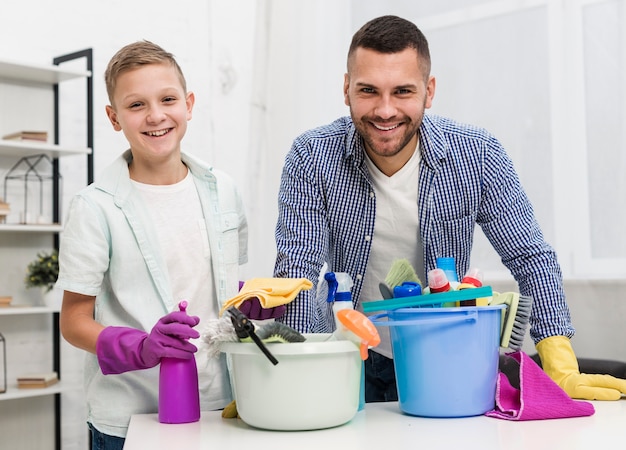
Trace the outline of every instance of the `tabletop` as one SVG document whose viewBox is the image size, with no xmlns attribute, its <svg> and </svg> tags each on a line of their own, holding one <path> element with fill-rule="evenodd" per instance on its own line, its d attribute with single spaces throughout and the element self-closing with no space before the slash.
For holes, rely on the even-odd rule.
<svg viewBox="0 0 626 450">
<path fill-rule="evenodd" d="M 134 415 L 131 420 L 124 450 L 192 449 L 266 449 L 281 450 L 285 449 L 312 450 L 416 449 L 511 450 L 542 450 L 609 448 L 626 446 L 626 397 L 619 401 L 593 402 L 596 412 L 588 417 L 517 422 L 483 416 L 460 418 L 427 418 L 410 416 L 402 413 L 397 402 L 381 403 L 369 403 L 347 424 L 328 429 L 307 431 L 272 431 L 257 429 L 249 426 L 240 419 L 223 419 L 219 411 L 203 412 L 200 422 L 188 424 L 159 424 L 157 414 Z"/>
</svg>

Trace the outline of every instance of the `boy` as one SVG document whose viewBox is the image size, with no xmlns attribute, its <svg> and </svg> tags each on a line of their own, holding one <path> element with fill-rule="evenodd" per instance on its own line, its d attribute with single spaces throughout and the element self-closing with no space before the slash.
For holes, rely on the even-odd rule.
<svg viewBox="0 0 626 450">
<path fill-rule="evenodd" d="M 94 448 L 122 448 L 131 414 L 158 412 L 158 363 L 164 355 L 191 359 L 201 343 L 195 327 L 200 320 L 217 318 L 221 304 L 238 293 L 238 266 L 247 262 L 247 223 L 239 194 L 230 177 L 181 152 L 180 144 L 192 115 L 195 94 L 187 91 L 183 73 L 172 55 L 151 42 L 142 41 L 126 45 L 113 56 L 104 74 L 110 103 L 106 108 L 106 113 L 115 131 L 122 131 L 131 147 L 103 172 L 99 180 L 81 191 L 72 200 L 60 247 L 60 272 L 57 286 L 65 290 L 60 320 L 61 333 L 69 343 L 88 352 L 85 365 L 85 386 L 88 405 L 88 417 Z M 210 359 L 201 350 L 197 355 L 201 405 L 202 410 L 221 409 L 232 400 L 231 391 L 224 357 Z M 187 315 L 178 311 L 178 302 L 188 300 Z"/>
</svg>

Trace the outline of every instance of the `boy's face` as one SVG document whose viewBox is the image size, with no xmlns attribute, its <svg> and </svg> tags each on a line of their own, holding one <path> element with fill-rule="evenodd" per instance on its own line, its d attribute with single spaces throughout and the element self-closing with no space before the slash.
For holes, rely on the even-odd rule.
<svg viewBox="0 0 626 450">
<path fill-rule="evenodd" d="M 150 163 L 156 163 L 174 156 L 179 158 L 180 143 L 186 132 L 187 122 L 191 119 L 194 100 L 193 94 L 184 92 L 175 68 L 168 64 L 151 64 L 123 73 L 118 77 L 113 97 L 113 104 L 106 107 L 107 115 L 116 131 L 123 131 L 130 145 L 134 160 Z"/>
</svg>

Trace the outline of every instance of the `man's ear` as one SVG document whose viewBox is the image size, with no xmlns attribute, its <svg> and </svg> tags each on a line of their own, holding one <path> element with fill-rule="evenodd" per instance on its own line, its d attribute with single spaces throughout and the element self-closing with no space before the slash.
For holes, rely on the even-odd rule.
<svg viewBox="0 0 626 450">
<path fill-rule="evenodd" d="M 425 108 L 429 108 L 432 106 L 432 102 L 435 94 L 436 82 L 436 80 L 434 76 L 429 76 L 426 87 L 426 97 Z"/>
<path fill-rule="evenodd" d="M 348 72 L 344 76 L 344 85 L 343 89 L 344 97 L 344 102 L 346 106 L 350 106 L 349 95 L 348 97 L 349 85 L 349 81 L 350 81 Z"/>
</svg>

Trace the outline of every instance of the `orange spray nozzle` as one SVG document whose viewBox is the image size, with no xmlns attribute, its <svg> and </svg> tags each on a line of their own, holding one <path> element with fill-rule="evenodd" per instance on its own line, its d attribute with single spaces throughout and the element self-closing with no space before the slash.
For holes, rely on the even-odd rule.
<svg viewBox="0 0 626 450">
<path fill-rule="evenodd" d="M 380 337 L 378 331 L 372 322 L 362 313 L 358 311 L 350 309 L 345 309 L 337 312 L 337 318 L 344 327 L 356 337 L 356 339 L 351 339 L 360 342 L 360 351 L 362 360 L 366 360 L 368 356 L 368 347 L 374 347 L 380 344 Z"/>
</svg>

